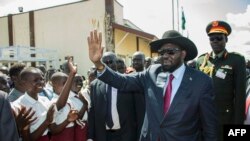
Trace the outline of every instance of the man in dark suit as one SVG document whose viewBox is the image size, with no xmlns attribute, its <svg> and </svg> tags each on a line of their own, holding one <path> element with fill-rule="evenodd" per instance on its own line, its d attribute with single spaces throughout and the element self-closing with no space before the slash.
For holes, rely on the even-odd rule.
<svg viewBox="0 0 250 141">
<path fill-rule="evenodd" d="M 215 141 L 217 137 L 216 136 L 217 118 L 213 100 L 214 98 L 214 90 L 211 78 L 199 71 L 190 68 L 184 65 L 184 61 L 187 61 L 193 59 L 197 56 L 197 48 L 193 42 L 176 31 L 171 30 L 164 33 L 163 38 L 159 40 L 150 43 L 151 49 L 153 51 L 158 51 L 161 58 L 161 64 L 152 65 L 146 70 L 131 76 L 132 75 L 124 76 L 116 73 L 104 65 L 101 60 L 103 49 L 101 46 L 102 35 L 96 31 L 91 32 L 88 38 L 89 50 L 89 58 L 95 65 L 99 74 L 98 79 L 119 89 L 124 89 L 128 91 L 144 91 L 146 104 L 146 109 L 148 120 L 144 120 L 141 137 L 141 140 L 152 141 L 198 141 L 202 138 L 205 141 Z"/>
<path fill-rule="evenodd" d="M 4 92 L 0 90 L 0 140 L 9 141 L 18 141 L 19 139 L 19 137 L 16 125 L 14 116 L 13 116 L 10 104 L 8 100 L 7 99 L 7 93 Z"/>
<path fill-rule="evenodd" d="M 134 102 L 134 98 L 133 93 L 124 92 L 111 86 L 106 84 L 100 80 L 96 79 L 91 83 L 90 88 L 91 106 L 89 112 L 88 121 L 89 125 L 88 134 L 88 141 L 94 140 L 95 141 L 136 141 L 136 128 L 137 130 L 135 117 L 136 116 Z M 111 52 L 105 52 L 102 58 L 102 62 L 106 64 L 109 68 L 116 72 L 117 69 L 117 59 L 115 54 Z"/>
<path fill-rule="evenodd" d="M 152 63 L 152 58 L 148 57 L 146 57 L 145 60 L 145 68 L 147 69 Z"/>
<path fill-rule="evenodd" d="M 215 102 L 218 113 L 219 125 L 218 129 L 219 141 L 223 141 L 223 125 L 228 124 L 243 124 L 245 117 L 245 109 L 246 87 L 246 69 L 245 60 L 244 56 L 243 56 L 238 53 L 232 52 L 228 52 L 226 48 L 226 44 L 228 40 L 228 36 L 229 36 L 231 32 L 231 28 L 229 24 L 223 21 L 213 21 L 208 24 L 206 30 L 212 50 L 211 52 L 205 53 L 199 57 L 197 61 L 197 65 L 198 69 L 207 74 L 212 78 L 215 88 Z"/>
<path fill-rule="evenodd" d="M 143 92 L 137 93 L 139 92 L 135 92 L 134 94 L 135 100 L 136 117 L 137 129 L 137 141 L 140 138 L 141 130 L 143 123 L 145 115 L 145 96 Z M 145 67 L 144 68 L 145 62 L 145 56 L 143 52 L 140 52 L 138 51 L 134 53 L 132 57 L 132 67 L 134 68 L 136 72 L 133 73 L 143 72 L 141 71 L 143 71 Z"/>
</svg>

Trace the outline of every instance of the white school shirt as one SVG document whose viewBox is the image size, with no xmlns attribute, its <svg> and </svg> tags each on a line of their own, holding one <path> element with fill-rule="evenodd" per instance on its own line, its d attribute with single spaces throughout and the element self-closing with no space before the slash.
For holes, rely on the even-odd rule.
<svg viewBox="0 0 250 141">
<path fill-rule="evenodd" d="M 72 105 L 71 109 L 76 110 L 79 112 L 81 110 L 82 106 L 87 106 L 82 104 L 84 103 L 80 100 L 80 99 L 76 97 L 77 95 L 72 91 L 70 91 L 69 96 L 69 100 L 71 107 Z M 82 119 L 80 120 L 87 121 L 87 111 L 86 111 Z"/>
<path fill-rule="evenodd" d="M 87 121 L 88 117 L 88 112 L 91 106 L 90 93 L 89 89 L 85 88 L 86 89 L 81 89 L 81 93 L 88 103 L 88 107 L 86 112 L 85 113 L 83 117 L 84 118 L 82 119 Z"/>
<path fill-rule="evenodd" d="M 29 109 L 31 107 L 34 112 L 35 110 L 35 113 L 33 117 L 37 117 L 37 119 L 31 123 L 30 129 L 30 133 L 33 133 L 45 120 L 47 116 L 47 112 L 52 103 L 45 97 L 41 96 L 38 95 L 38 100 L 33 99 L 33 98 L 26 93 L 20 97 L 15 101 L 12 103 L 11 104 L 16 113 L 17 111 L 18 113 L 18 108 L 20 108 L 22 104 L 27 109 Z M 43 134 L 42 136 L 47 135 L 48 131 L 48 129 L 46 129 Z"/>
<path fill-rule="evenodd" d="M 88 109 L 90 109 L 91 105 L 90 92 L 91 91 L 87 88 L 82 88 L 81 91 L 82 95 L 84 96 L 88 103 Z"/>
<path fill-rule="evenodd" d="M 112 87 L 111 94 L 112 92 L 111 105 L 111 111 L 112 119 L 114 124 L 112 128 L 111 128 L 112 130 L 116 130 L 121 128 L 120 125 L 119 116 L 117 108 L 117 94 L 118 90 L 116 88 Z M 110 129 L 106 124 L 106 129 L 109 130 L 110 130 Z M 108 85 L 106 85 L 106 92 L 108 88 Z"/>
<path fill-rule="evenodd" d="M 69 100 L 68 100 L 65 106 L 58 111 L 57 107 L 55 106 L 56 109 L 54 113 L 54 123 L 58 125 L 62 123 L 66 120 L 71 109 L 71 105 L 68 103 L 70 103 Z M 56 103 L 59 97 L 57 94 L 54 94 L 54 96 L 51 101 L 53 102 L 51 103 Z M 66 127 L 67 128 L 72 127 L 74 126 L 74 122 L 70 122 Z"/>
</svg>

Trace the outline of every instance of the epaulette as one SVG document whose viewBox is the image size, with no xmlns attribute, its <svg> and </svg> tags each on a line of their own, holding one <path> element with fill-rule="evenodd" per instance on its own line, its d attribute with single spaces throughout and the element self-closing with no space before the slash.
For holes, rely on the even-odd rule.
<svg viewBox="0 0 250 141">
<path fill-rule="evenodd" d="M 231 54 L 243 57 L 245 56 L 237 52 L 231 52 L 228 54 Z"/>
<path fill-rule="evenodd" d="M 208 74 L 211 78 L 214 70 L 214 65 L 210 66 L 207 65 L 210 55 L 210 53 L 205 53 L 203 54 L 199 57 L 199 58 L 201 62 L 200 63 L 199 70 L 205 73 L 206 74 Z"/>
<path fill-rule="evenodd" d="M 205 53 L 201 55 L 197 58 L 199 58 L 205 56 L 210 53 Z"/>
</svg>

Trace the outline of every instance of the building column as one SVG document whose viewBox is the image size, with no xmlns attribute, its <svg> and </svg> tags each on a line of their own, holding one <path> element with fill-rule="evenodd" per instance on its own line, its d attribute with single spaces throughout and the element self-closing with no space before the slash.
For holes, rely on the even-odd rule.
<svg viewBox="0 0 250 141">
<path fill-rule="evenodd" d="M 139 38 L 140 37 L 136 36 L 136 50 L 139 51 Z"/>
<path fill-rule="evenodd" d="M 35 47 L 35 32 L 34 17 L 34 11 L 30 11 L 29 14 L 29 23 L 30 37 L 30 46 Z"/>
<path fill-rule="evenodd" d="M 35 32 L 34 17 L 34 11 L 30 11 L 29 14 L 29 31 L 30 35 L 29 33 L 30 37 L 30 45 L 31 47 L 35 47 Z M 31 62 L 31 66 L 35 67 L 36 66 L 36 62 Z M 36 57 L 36 54 L 31 54 L 30 58 L 31 57 Z"/>
<path fill-rule="evenodd" d="M 12 16 L 10 13 L 8 16 L 8 30 L 9 42 L 9 46 L 13 46 L 13 23 Z"/>
<path fill-rule="evenodd" d="M 113 22 L 115 21 L 114 12 L 114 0 L 105 0 L 105 19 L 104 21 L 105 25 L 104 29 L 105 27 L 105 37 L 106 51 L 111 51 L 115 52 L 114 39 L 114 30 L 112 26 Z"/>
</svg>

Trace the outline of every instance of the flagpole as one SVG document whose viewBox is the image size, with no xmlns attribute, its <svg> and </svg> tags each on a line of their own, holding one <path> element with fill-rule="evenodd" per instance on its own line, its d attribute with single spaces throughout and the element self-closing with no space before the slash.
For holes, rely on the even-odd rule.
<svg viewBox="0 0 250 141">
<path fill-rule="evenodd" d="M 174 26 L 175 20 L 174 12 L 175 14 L 174 9 L 174 0 L 172 0 L 172 21 L 173 31 L 175 28 L 175 24 Z"/>
<path fill-rule="evenodd" d="M 183 31 L 187 28 L 185 27 L 186 21 L 184 13 L 183 7 L 181 7 L 182 11 L 182 18 L 181 16 L 182 22 L 182 26 L 181 24 L 182 28 L 181 26 L 182 30 L 182 34 L 183 36 Z"/>
<path fill-rule="evenodd" d="M 182 19 L 183 17 L 183 7 L 181 7 L 182 13 Z M 180 29 L 182 29 L 182 36 L 184 31 L 183 27 Z M 182 20 L 182 26 L 183 26 L 183 18 Z"/>
<path fill-rule="evenodd" d="M 179 23 L 179 0 L 177 0 L 177 19 L 178 31 L 179 33 L 179 26 L 180 28 Z"/>
</svg>

